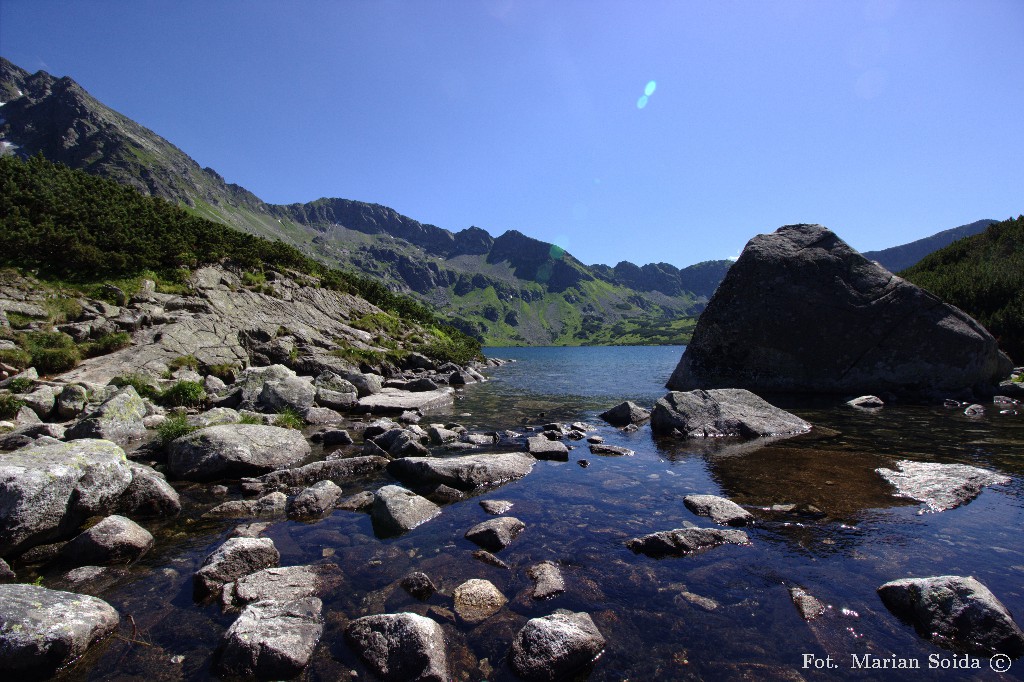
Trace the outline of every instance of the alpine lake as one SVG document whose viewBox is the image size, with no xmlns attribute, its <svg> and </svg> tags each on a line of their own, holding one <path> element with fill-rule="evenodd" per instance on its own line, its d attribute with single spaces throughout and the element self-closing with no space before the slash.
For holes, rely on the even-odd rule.
<svg viewBox="0 0 1024 682">
<path fill-rule="evenodd" d="M 605 424 L 596 415 L 626 399 L 651 408 L 683 351 L 677 347 L 493 348 L 486 354 L 515 361 L 487 371 L 489 381 L 460 388 L 453 408 L 426 416 L 420 424 L 457 422 L 476 432 L 513 430 L 525 436 L 549 422 L 586 422 L 607 443 L 636 451 L 631 457 L 591 454 L 585 441 L 572 441 L 568 462 L 539 461 L 527 477 L 444 507 L 442 515 L 398 537 L 377 539 L 367 513 L 338 510 L 316 522 L 275 521 L 265 532 L 281 552 L 281 566 L 331 562 L 341 568 L 342 583 L 324 596 L 325 629 L 312 662 L 298 680 L 375 680 L 344 641 L 346 622 L 367 614 L 411 611 L 432 617 L 444 626 L 451 671 L 456 680 L 515 680 L 506 659 L 512 639 L 527 620 L 563 609 L 588 612 L 608 643 L 603 653 L 578 680 L 627 680 L 1024 679 L 1024 659 L 997 674 L 987 658 L 970 657 L 933 645 L 886 610 L 875 589 L 893 579 L 954 574 L 977 577 L 1022 622 L 1024 603 L 1024 414 L 1003 414 L 991 403 L 982 417 L 968 417 L 959 409 L 891 404 L 875 411 L 851 408 L 841 398 L 778 404 L 816 425 L 812 434 L 778 441 L 689 440 L 653 437 L 648 425 L 630 434 Z M 153 528 L 157 547 L 129 569 L 128 578 L 97 594 L 122 613 L 121 632 L 59 675 L 66 680 L 211 680 L 217 645 L 237 614 L 192 601 L 192 574 L 240 521 L 201 519 L 203 511 L 241 493 L 216 498 L 204 484 L 179 486 L 184 510 L 179 518 Z M 686 510 L 682 498 L 693 493 L 722 495 L 754 513 L 749 546 L 723 545 L 695 555 L 654 559 L 628 550 L 626 540 L 653 532 L 713 523 Z M 905 460 L 970 464 L 1010 476 L 1009 484 L 987 487 L 970 503 L 939 513 L 922 513 L 922 504 L 900 497 L 875 470 Z M 477 547 L 462 536 L 468 528 L 491 517 L 477 503 L 487 498 L 507 500 L 527 529 L 498 555 L 510 568 L 493 567 L 471 557 Z M 463 623 L 452 614 L 451 591 L 470 578 L 489 579 L 509 600 L 499 612 L 476 626 Z M 547 559 L 557 563 L 565 580 L 566 592 L 547 601 L 532 600 L 528 568 Z M 414 570 L 429 574 L 439 591 L 425 603 L 412 598 L 397 583 Z M 790 595 L 797 587 L 826 605 L 825 613 L 805 621 Z M 392 482 L 383 472 L 343 485 L 345 496 Z M 862 665 L 887 662 L 921 666 L 908 674 Z M 490 448 L 497 452 L 513 449 L 507 442 Z M 41 575 L 44 586 L 57 576 Z"/>
</svg>

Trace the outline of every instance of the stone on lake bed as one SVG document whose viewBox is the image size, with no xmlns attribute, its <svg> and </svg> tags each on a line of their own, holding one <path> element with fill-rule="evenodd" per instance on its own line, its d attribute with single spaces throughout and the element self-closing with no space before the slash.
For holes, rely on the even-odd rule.
<svg viewBox="0 0 1024 682">
<path fill-rule="evenodd" d="M 689 495 L 684 498 L 684 505 L 692 512 L 700 516 L 704 516 L 721 525 L 732 526 L 746 526 L 754 520 L 752 514 L 734 502 L 725 498 L 713 495 Z"/>
<path fill-rule="evenodd" d="M 469 455 L 453 457 L 410 457 L 394 460 L 387 465 L 387 472 L 401 481 L 414 485 L 444 484 L 463 491 L 470 491 L 483 486 L 497 486 L 523 477 L 530 473 L 536 463 L 536 458 L 524 453 L 495 453 Z"/>
<path fill-rule="evenodd" d="M 596 455 L 611 456 L 631 456 L 635 455 L 635 451 L 624 447 L 604 444 L 591 444 L 589 448 L 591 452 Z"/>
<path fill-rule="evenodd" d="M 635 553 L 641 553 L 651 557 L 676 556 L 696 553 L 723 544 L 750 545 L 749 537 L 744 531 L 731 529 L 707 528 L 683 528 L 667 531 L 661 531 L 627 541 L 626 546 Z"/>
<path fill-rule="evenodd" d="M 981 583 L 972 577 L 952 576 L 902 579 L 889 582 L 878 588 L 878 593 L 884 604 L 893 614 L 914 626 L 919 634 L 940 646 L 983 656 L 990 656 L 996 652 L 1015 658 L 1024 655 L 1024 634 L 1003 604 Z"/>
<path fill-rule="evenodd" d="M 428 575 L 421 572 L 413 572 L 402 579 L 400 583 L 402 588 L 413 597 L 419 600 L 424 601 L 430 598 L 436 591 L 436 587 Z"/>
<path fill-rule="evenodd" d="M 112 514 L 79 535 L 62 547 L 61 553 L 65 561 L 72 561 L 79 565 L 97 565 L 126 564 L 134 562 L 152 548 L 154 541 L 153 535 L 133 521 L 122 516 Z"/>
<path fill-rule="evenodd" d="M 545 561 L 531 567 L 528 572 L 529 577 L 534 580 L 535 584 L 531 595 L 533 599 L 540 600 L 549 599 L 565 592 L 565 582 L 557 565 L 551 561 Z"/>
<path fill-rule="evenodd" d="M 646 422 L 650 417 L 650 412 L 631 401 L 625 401 L 598 415 L 602 419 L 613 426 L 620 427 L 626 426 L 631 424 L 636 425 Z"/>
<path fill-rule="evenodd" d="M 26 584 L 0 585 L 0 668 L 6 672 L 10 679 L 37 679 L 49 677 L 63 667 L 84 655 L 88 648 L 114 632 L 121 621 L 118 612 L 106 602 L 94 597 Z"/>
<path fill-rule="evenodd" d="M 884 407 L 884 402 L 879 398 L 873 395 L 864 395 L 845 402 L 849 406 L 867 409 L 872 409 Z"/>
<path fill-rule="evenodd" d="M 496 552 L 508 546 L 526 527 L 524 523 L 517 518 L 505 516 L 488 520 L 475 525 L 465 533 L 465 537 L 471 541 L 489 551 Z"/>
<path fill-rule="evenodd" d="M 573 613 L 562 609 L 550 615 L 529 620 L 515 637 L 511 649 L 510 662 L 517 675 L 528 682 L 539 681 L 547 682 L 564 679 L 584 668 L 598 657 L 605 648 L 605 640 L 589 615 L 583 612 Z"/>
<path fill-rule="evenodd" d="M 200 599 L 219 593 L 225 583 L 232 582 L 261 569 L 277 566 L 280 560 L 280 555 L 272 540 L 268 538 L 235 537 L 227 540 L 207 557 L 202 566 L 194 575 L 193 591 L 195 598 Z"/>
<path fill-rule="evenodd" d="M 376 491 L 371 512 L 371 516 L 375 532 L 382 536 L 397 535 L 413 529 L 441 514 L 441 507 L 409 490 L 397 485 L 386 485 Z"/>
<path fill-rule="evenodd" d="M 883 468 L 875 469 L 883 478 L 895 487 L 898 496 L 909 498 L 925 504 L 919 513 L 940 512 L 957 507 L 973 500 L 985 486 L 1007 484 L 1011 479 L 1007 476 L 971 465 L 901 460 L 896 463 L 899 471 Z"/>
<path fill-rule="evenodd" d="M 496 613 L 507 603 L 507 599 L 491 582 L 481 579 L 471 579 L 454 588 L 453 599 L 456 613 L 464 621 L 470 624 L 476 624 L 482 622 Z"/>
<path fill-rule="evenodd" d="M 346 628 L 345 636 L 352 648 L 373 673 L 385 682 L 450 682 L 451 677 L 448 666 L 444 632 L 440 624 L 429 618 L 411 613 L 367 615 L 351 621 Z"/>
<path fill-rule="evenodd" d="M 481 500 L 479 503 L 482 509 L 489 514 L 496 515 L 501 515 L 511 510 L 514 505 L 512 502 L 505 500 L 497 500 L 490 499 L 486 500 Z"/>
<path fill-rule="evenodd" d="M 336 564 L 328 563 L 324 564 L 266 568 L 246 575 L 231 583 L 227 583 L 222 594 L 222 604 L 225 608 L 235 605 L 241 605 L 266 600 L 288 601 L 305 597 L 318 596 L 325 591 L 339 584 L 342 580 L 341 570 Z"/>
<path fill-rule="evenodd" d="M 683 392 L 672 392 L 657 401 L 651 417 L 651 428 L 657 434 L 668 434 L 677 433 L 687 438 L 732 437 L 753 438 L 773 436 L 796 435 L 810 431 L 811 424 L 796 416 L 772 405 L 749 391 L 742 389 L 712 389 Z"/>
</svg>

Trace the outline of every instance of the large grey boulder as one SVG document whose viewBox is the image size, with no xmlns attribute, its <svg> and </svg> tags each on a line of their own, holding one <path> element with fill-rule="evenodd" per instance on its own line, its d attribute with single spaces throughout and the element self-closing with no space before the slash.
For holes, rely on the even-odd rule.
<svg viewBox="0 0 1024 682">
<path fill-rule="evenodd" d="M 312 407 L 316 392 L 311 382 L 297 377 L 287 377 L 283 379 L 265 382 L 258 398 L 259 406 L 274 412 L 281 412 L 288 409 L 301 413 Z"/>
<path fill-rule="evenodd" d="M 408 411 L 417 411 L 422 413 L 452 405 L 454 401 L 454 390 L 449 387 L 443 387 L 434 391 L 410 392 L 392 388 L 383 388 L 378 392 L 361 397 L 355 407 L 356 411 L 364 413 L 399 415 Z"/>
<path fill-rule="evenodd" d="M 441 509 L 437 505 L 405 488 L 395 485 L 385 485 L 375 492 L 371 515 L 374 528 L 378 535 L 384 536 L 401 534 L 418 526 L 440 515 Z"/>
<path fill-rule="evenodd" d="M 411 613 L 368 615 L 350 622 L 345 633 L 347 641 L 372 672 L 385 682 L 448 682 L 451 678 L 448 667 L 444 635 L 441 625 L 431 619 Z"/>
<path fill-rule="evenodd" d="M 90 647 L 115 631 L 120 621 L 117 611 L 107 603 L 95 597 L 53 590 L 29 584 L 0 585 L 0 670 L 4 671 L 6 679 L 42 679 L 54 675 L 59 669 L 81 657 Z"/>
<path fill-rule="evenodd" d="M 895 615 L 914 626 L 918 633 L 940 646 L 984 656 L 1000 653 L 1014 658 L 1024 655 L 1024 634 L 1003 604 L 982 584 L 972 577 L 952 576 L 939 576 L 926 578 L 904 579 L 889 582 L 878 588 L 878 594 L 888 609 Z"/>
<path fill-rule="evenodd" d="M 177 515 L 181 509 L 180 497 L 176 490 L 167 482 L 163 474 L 148 466 L 130 461 L 129 465 L 132 475 L 132 480 L 119 499 L 117 507 L 118 512 L 131 517 L 161 517 Z"/>
<path fill-rule="evenodd" d="M 747 390 L 741 389 L 714 389 L 683 392 L 672 392 L 657 401 L 651 416 L 651 428 L 655 433 L 664 434 L 676 433 L 689 438 L 721 437 L 726 436 L 749 438 L 798 434 L 808 432 L 811 428 L 811 424 L 790 413 L 775 407 Z"/>
<path fill-rule="evenodd" d="M 321 516 L 333 508 L 342 495 L 342 489 L 336 484 L 329 480 L 323 480 L 301 491 L 297 496 L 288 502 L 287 513 L 290 518 L 304 518 Z"/>
<path fill-rule="evenodd" d="M 524 523 L 517 518 L 506 516 L 502 516 L 476 524 L 465 533 L 465 538 L 491 552 L 497 552 L 508 546 L 526 527 Z"/>
<path fill-rule="evenodd" d="M 323 564 L 266 568 L 244 576 L 234 582 L 225 584 L 222 594 L 222 603 L 225 608 L 266 600 L 287 601 L 320 595 L 342 582 L 341 569 L 335 564 Z"/>
<path fill-rule="evenodd" d="M 78 422 L 68 429 L 66 436 L 69 440 L 89 438 L 109 440 L 122 445 L 142 438 L 146 431 L 143 420 L 147 413 L 145 402 L 132 386 L 125 386 Z"/>
<path fill-rule="evenodd" d="M 771 234 L 757 236 L 748 243 L 699 318 L 691 340 L 666 386 L 672 390 L 733 387 L 757 391 L 861 394 L 887 392 L 910 396 L 927 396 L 971 389 L 987 392 L 1011 371 L 1011 361 L 1000 351 L 994 338 L 971 317 L 863 257 L 821 225 L 788 225 Z"/>
<path fill-rule="evenodd" d="M 629 540 L 625 545 L 635 553 L 641 553 L 651 557 L 678 556 L 700 552 L 722 544 L 749 545 L 749 538 L 744 531 L 732 529 L 706 528 L 693 527 L 657 532 Z"/>
<path fill-rule="evenodd" d="M 172 441 L 168 455 L 168 467 L 172 475 L 182 479 L 204 481 L 225 478 L 261 475 L 275 470 L 296 466 L 310 455 L 310 446 L 298 431 L 273 426 L 245 424 L 230 424 L 204 428 Z"/>
<path fill-rule="evenodd" d="M 314 596 L 285 601 L 269 600 L 252 603 L 246 607 L 224 635 L 218 668 L 221 672 L 241 677 L 265 679 L 287 679 L 298 675 L 308 664 L 323 632 L 322 601 Z"/>
<path fill-rule="evenodd" d="M 512 643 L 510 661 L 513 669 L 523 680 L 550 682 L 563 679 L 582 669 L 598 657 L 605 647 L 605 640 L 589 615 L 583 612 L 559 611 L 550 615 L 529 620 L 517 634 Z"/>
<path fill-rule="evenodd" d="M 40 419 L 47 419 L 55 407 L 56 396 L 53 388 L 44 385 L 36 388 L 30 392 L 21 396 L 21 399 L 27 407 L 33 410 Z"/>
<path fill-rule="evenodd" d="M 1008 476 L 970 465 L 902 460 L 895 463 L 899 471 L 880 467 L 876 471 L 895 487 L 897 494 L 923 503 L 923 507 L 919 513 L 944 511 L 967 503 L 975 498 L 985 486 L 1005 484 L 1011 480 Z"/>
<path fill-rule="evenodd" d="M 224 635 L 218 668 L 221 673 L 243 677 L 276 680 L 288 679 L 296 676 L 307 666 L 319 639 L 324 633 L 324 603 L 314 597 L 304 597 L 287 601 L 269 600 L 249 604 Z"/>
<path fill-rule="evenodd" d="M 332 372 L 326 371 L 317 376 L 314 382 L 316 403 L 324 407 L 335 409 L 346 409 L 355 404 L 358 398 L 358 390 L 354 384 Z"/>
<path fill-rule="evenodd" d="M 77 440 L 71 442 L 29 446 L 11 453 L 0 454 L 0 556 L 9 556 L 34 546 L 69 537 L 90 516 L 105 515 L 113 511 L 133 477 L 123 450 L 117 444 L 104 440 Z"/>
<path fill-rule="evenodd" d="M 288 498 L 282 492 L 273 492 L 269 494 L 254 500 L 234 500 L 222 503 L 204 513 L 203 517 L 214 518 L 264 518 L 269 519 L 285 517 Z"/>
<path fill-rule="evenodd" d="M 425 485 L 444 484 L 463 491 L 469 491 L 484 486 L 494 487 L 522 478 L 531 472 L 537 460 L 527 453 L 494 453 L 444 458 L 426 457 L 408 457 L 392 461 L 387 466 L 388 473 L 401 481 L 410 485 Z"/>
<path fill-rule="evenodd" d="M 61 548 L 61 554 L 65 561 L 73 561 L 77 565 L 107 565 L 132 563 L 145 554 L 154 545 L 154 539 L 151 533 L 133 521 L 122 516 L 111 515 L 77 536 Z"/>
<path fill-rule="evenodd" d="M 63 420 L 72 419 L 80 415 L 86 408 L 88 401 L 88 394 L 86 388 L 77 384 L 67 384 L 61 391 L 55 401 L 55 407 L 57 416 Z"/>
<path fill-rule="evenodd" d="M 201 568 L 194 574 L 194 596 L 199 600 L 220 592 L 224 584 L 231 582 L 262 569 L 277 566 L 281 556 L 270 538 L 256 538 L 236 537 L 229 539 L 208 556 Z"/>
<path fill-rule="evenodd" d="M 303 466 L 290 469 L 283 469 L 266 474 L 257 479 L 258 485 L 264 490 L 278 490 L 290 487 L 305 487 L 324 480 L 330 480 L 339 485 L 346 479 L 379 471 L 385 468 L 390 460 L 381 456 L 363 456 L 312 462 Z"/>
<path fill-rule="evenodd" d="M 717 524 L 731 526 L 744 526 L 753 522 L 753 515 L 734 502 L 722 497 L 711 495 L 689 495 L 684 498 L 684 505 L 693 513 L 702 516 L 708 517 Z"/>
<path fill-rule="evenodd" d="M 632 424 L 637 425 L 647 421 L 650 417 L 649 411 L 630 401 L 625 401 L 598 415 L 602 419 L 613 426 L 620 427 L 624 427 Z"/>
</svg>

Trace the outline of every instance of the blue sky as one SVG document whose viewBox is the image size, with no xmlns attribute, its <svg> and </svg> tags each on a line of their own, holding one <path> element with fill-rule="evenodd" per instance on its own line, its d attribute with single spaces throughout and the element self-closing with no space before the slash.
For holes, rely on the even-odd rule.
<svg viewBox="0 0 1024 682">
<path fill-rule="evenodd" d="M 763 2 L 655 2 L 468 0 L 278 2 L 215 0 L 169 2 L 0 0 L 0 53 L 23 68 L 71 76 L 102 101 L 166 137 L 199 162 L 273 203 L 292 203 L 333 195 L 387 205 L 410 217 L 455 231 L 477 224 L 496 235 L 510 228 L 558 244 L 586 263 L 667 262 L 680 266 L 737 255 L 750 236 L 793 222 L 822 222 L 861 251 L 892 246 L 982 218 L 1002 219 L 1024 213 L 1024 3 L 1020 0 L 879 0 Z M 652 80 L 655 88 L 642 109 L 638 101 Z"/>
</svg>

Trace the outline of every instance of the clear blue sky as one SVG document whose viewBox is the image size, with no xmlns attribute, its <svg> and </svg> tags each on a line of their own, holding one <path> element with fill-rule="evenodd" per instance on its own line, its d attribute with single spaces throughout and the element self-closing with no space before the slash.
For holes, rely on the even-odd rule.
<svg viewBox="0 0 1024 682">
<path fill-rule="evenodd" d="M 678 266 L 736 255 L 750 237 L 792 222 L 822 222 L 860 250 L 885 248 L 981 218 L 1001 219 L 1024 213 L 1024 0 L 904 0 L 697 2 L 450 0 L 277 2 L 224 0 L 184 2 L 0 0 L 0 54 L 24 68 L 71 76 L 102 101 L 166 137 L 198 161 L 270 202 L 287 203 L 336 196 L 385 204 L 410 217 L 455 231 L 476 224 L 496 235 L 510 228 L 559 244 L 586 263 L 667 261 Z M 643 109 L 637 104 L 651 80 L 656 84 Z"/>
</svg>

